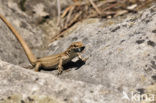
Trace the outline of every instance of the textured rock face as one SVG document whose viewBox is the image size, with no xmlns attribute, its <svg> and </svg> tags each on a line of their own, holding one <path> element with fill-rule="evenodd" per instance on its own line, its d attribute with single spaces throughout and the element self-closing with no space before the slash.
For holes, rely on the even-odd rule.
<svg viewBox="0 0 156 103">
<path fill-rule="evenodd" d="M 63 50 L 72 42 L 76 40 L 79 41 L 83 41 L 86 46 L 86 50 L 83 55 L 90 58 L 80 69 L 76 70 L 72 69 L 70 72 L 62 74 L 61 78 L 68 78 L 68 79 L 72 77 L 72 79 L 96 84 L 100 84 L 115 87 L 120 87 L 122 84 L 123 88 L 127 86 L 132 88 L 136 87 L 137 88 L 141 86 L 146 85 L 152 82 L 151 76 L 155 74 L 155 57 L 156 47 L 155 49 L 156 36 L 155 27 L 156 23 L 155 6 L 150 9 L 146 10 L 142 13 L 136 16 L 130 16 L 125 20 L 118 24 L 116 24 L 103 28 L 103 24 L 99 22 L 94 23 L 90 24 L 84 24 L 80 25 L 78 29 L 73 33 L 69 36 L 55 43 L 63 47 L 60 48 L 56 47 L 55 53 Z M 51 45 L 51 48 L 54 48 L 56 46 Z M 142 78 L 146 78 L 145 81 L 142 81 Z"/>
<path fill-rule="evenodd" d="M 37 56 L 41 56 L 55 54 L 63 51 L 74 41 L 82 41 L 86 47 L 82 57 L 90 57 L 85 64 L 77 62 L 64 67 L 71 71 L 64 71 L 62 75 L 56 76 L 57 70 L 47 71 L 42 71 L 37 73 L 32 70 L 28 70 L 21 67 L 22 63 L 28 64 L 27 59 L 22 49 L 14 37 L 1 20 L 0 23 L 0 60 L 0 102 L 4 103 L 8 103 L 9 100 L 13 100 L 16 102 L 24 102 L 29 103 L 37 101 L 50 101 L 46 103 L 50 103 L 110 103 L 129 103 L 133 101 L 122 99 L 123 93 L 127 93 L 130 98 L 132 96 L 132 92 L 136 92 L 136 88 L 143 92 L 143 88 L 156 82 L 156 62 L 156 6 L 152 6 L 152 7 L 134 15 L 131 15 L 119 23 L 113 24 L 105 26 L 105 21 L 95 20 L 87 20 L 83 22 L 78 24 L 76 29 L 68 36 L 64 38 L 54 42 L 50 44 L 49 49 L 44 51 L 39 49 L 34 49 L 37 47 L 44 45 L 42 41 L 44 34 L 37 28 L 33 27 L 27 23 L 29 20 L 26 15 L 21 13 L 17 10 L 19 13 L 18 15 L 14 14 L 14 12 L 12 16 L 7 16 L 7 17 L 28 43 L 31 47 L 33 46 L 33 51 Z M 0 13 L 7 14 L 11 15 L 12 11 L 0 3 Z M 28 26 L 22 28 L 21 23 L 23 23 Z M 155 94 L 155 89 L 152 89 L 151 93 Z M 156 88 L 155 85 L 149 87 Z M 18 19 L 15 19 L 16 15 Z M 19 66 L 15 66 L 18 64 Z"/>
<path fill-rule="evenodd" d="M 34 95 L 39 98 L 45 98 L 46 96 L 50 98 L 51 96 L 52 100 L 57 101 L 59 103 L 63 103 L 63 101 L 69 102 L 77 102 L 77 103 L 81 101 L 87 102 L 91 101 L 92 102 L 96 101 L 98 98 L 98 102 L 100 99 L 101 103 L 102 103 L 103 97 L 102 95 L 108 92 L 102 85 L 97 85 L 87 84 L 80 81 L 65 80 L 61 80 L 58 78 L 52 75 L 49 75 L 41 73 L 36 73 L 25 69 L 18 66 L 15 66 L 2 61 L 0 61 L 0 70 L 1 70 L 0 74 L 1 86 L 0 84 L 1 91 L 0 93 L 1 101 L 6 100 L 6 96 L 7 96 L 11 99 L 16 97 L 18 101 L 19 100 L 21 99 L 21 100 L 25 101 L 30 98 L 35 100 L 34 97 Z M 58 98 L 59 98 L 59 100 L 55 99 Z"/>
</svg>

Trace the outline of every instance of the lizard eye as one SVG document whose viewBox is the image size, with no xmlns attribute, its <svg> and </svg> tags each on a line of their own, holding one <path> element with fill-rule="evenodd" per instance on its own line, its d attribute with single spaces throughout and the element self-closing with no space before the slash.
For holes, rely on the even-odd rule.
<svg viewBox="0 0 156 103">
<path fill-rule="evenodd" d="M 77 47 L 77 45 L 74 45 L 74 47 Z"/>
<path fill-rule="evenodd" d="M 83 51 L 85 47 L 84 46 L 79 48 L 74 48 L 73 50 L 76 52 L 82 52 Z"/>
</svg>

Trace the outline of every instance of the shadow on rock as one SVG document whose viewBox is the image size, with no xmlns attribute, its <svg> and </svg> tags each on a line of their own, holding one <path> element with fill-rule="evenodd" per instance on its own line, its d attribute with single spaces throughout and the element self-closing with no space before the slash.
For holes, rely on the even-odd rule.
<svg viewBox="0 0 156 103">
<path fill-rule="evenodd" d="M 77 60 L 76 62 L 71 61 L 63 65 L 63 70 L 67 70 L 73 68 L 77 68 L 75 70 L 79 69 L 81 66 L 85 64 L 85 62 L 81 60 Z M 40 70 L 49 71 L 57 70 L 57 68 L 45 69 L 47 68 L 40 67 L 39 71 Z"/>
</svg>

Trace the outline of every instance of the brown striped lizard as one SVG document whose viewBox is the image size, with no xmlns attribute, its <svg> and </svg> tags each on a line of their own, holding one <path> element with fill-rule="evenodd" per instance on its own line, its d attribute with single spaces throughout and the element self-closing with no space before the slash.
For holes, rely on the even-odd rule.
<svg viewBox="0 0 156 103">
<path fill-rule="evenodd" d="M 53 55 L 40 58 L 36 58 L 34 54 L 33 54 L 31 49 L 29 47 L 25 41 L 21 36 L 15 29 L 7 20 L 4 16 L 0 15 L 1 20 L 4 22 L 14 35 L 17 39 L 23 48 L 28 59 L 30 63 L 34 68 L 35 66 L 35 71 L 39 71 L 40 67 L 47 69 L 57 68 L 58 70 L 58 74 L 61 74 L 63 70 L 63 66 L 62 65 L 67 63 L 73 59 L 73 58 L 78 57 L 79 57 L 79 59 L 85 62 L 87 60 L 86 58 L 82 58 L 80 54 L 84 49 L 85 47 L 82 42 L 78 41 L 80 42 L 73 42 L 67 49 L 67 50 L 61 53 Z"/>
</svg>

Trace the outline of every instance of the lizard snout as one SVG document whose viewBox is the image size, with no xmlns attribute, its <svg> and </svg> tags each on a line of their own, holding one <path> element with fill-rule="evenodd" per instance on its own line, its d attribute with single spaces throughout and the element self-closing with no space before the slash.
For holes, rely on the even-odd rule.
<svg viewBox="0 0 156 103">
<path fill-rule="evenodd" d="M 82 52 L 85 48 L 85 46 L 84 46 L 80 48 Z"/>
<path fill-rule="evenodd" d="M 73 49 L 75 52 L 82 52 L 83 51 L 85 47 L 83 47 L 85 46 Z"/>
<path fill-rule="evenodd" d="M 78 48 L 78 52 L 82 52 L 85 48 L 85 46 L 81 46 L 83 47 Z"/>
</svg>

